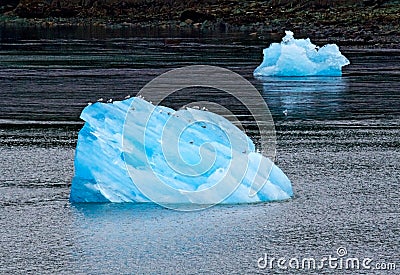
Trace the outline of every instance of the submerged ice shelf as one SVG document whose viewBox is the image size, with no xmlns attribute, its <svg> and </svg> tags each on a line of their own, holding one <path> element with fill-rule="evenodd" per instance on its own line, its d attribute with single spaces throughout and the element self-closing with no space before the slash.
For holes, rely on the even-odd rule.
<svg viewBox="0 0 400 275">
<path fill-rule="evenodd" d="M 283 38 L 281 43 L 273 43 L 267 48 L 263 50 L 264 60 L 254 71 L 254 76 L 258 77 L 267 76 L 342 76 L 342 66 L 350 64 L 349 60 L 341 54 L 340 50 L 336 44 L 328 44 L 320 48 L 311 43 L 310 39 L 294 39 L 292 31 L 286 31 L 286 36 Z"/>
<path fill-rule="evenodd" d="M 88 106 L 83 110 L 81 117 L 85 123 L 79 134 L 75 157 L 75 174 L 73 178 L 70 197 L 70 202 L 146 202 L 153 201 L 142 191 L 148 187 L 149 192 L 164 192 L 152 179 L 158 179 L 178 192 L 159 194 L 164 203 L 209 203 L 208 198 L 194 197 L 193 192 L 205 190 L 225 179 L 229 188 L 236 186 L 221 202 L 226 203 L 246 203 L 282 200 L 290 198 L 293 194 L 290 180 L 281 170 L 267 158 L 256 152 L 254 144 L 241 130 L 222 117 L 211 112 L 193 109 L 175 110 L 161 106 L 156 106 L 138 97 L 134 97 L 123 101 L 115 101 L 111 104 L 99 102 Z M 176 154 L 171 153 L 170 148 L 178 148 Z M 247 169 L 242 174 L 238 173 L 247 165 Z"/>
</svg>

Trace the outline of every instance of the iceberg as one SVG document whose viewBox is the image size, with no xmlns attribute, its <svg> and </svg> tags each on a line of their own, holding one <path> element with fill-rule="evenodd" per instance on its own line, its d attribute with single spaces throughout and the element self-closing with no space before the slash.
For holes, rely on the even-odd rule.
<svg viewBox="0 0 400 275">
<path fill-rule="evenodd" d="M 310 39 L 294 39 L 292 31 L 286 31 L 286 36 L 284 36 L 281 43 L 273 43 L 267 48 L 263 50 L 264 60 L 254 71 L 254 76 L 258 77 L 267 76 L 342 76 L 342 66 L 350 64 L 349 60 L 341 54 L 340 50 L 336 44 L 328 44 L 320 48 L 311 43 Z"/>
<path fill-rule="evenodd" d="M 160 105 L 156 106 L 140 97 L 133 97 L 125 100 L 108 103 L 97 102 L 88 106 L 82 111 L 81 118 L 86 122 L 79 133 L 74 162 L 75 172 L 72 182 L 70 197 L 70 202 L 155 202 L 161 204 L 214 204 L 218 203 L 231 204 L 264 202 L 290 199 L 293 194 L 291 183 L 287 176 L 271 160 L 256 152 L 255 145 L 247 135 L 225 118 L 212 112 L 191 108 L 175 110 Z"/>
</svg>

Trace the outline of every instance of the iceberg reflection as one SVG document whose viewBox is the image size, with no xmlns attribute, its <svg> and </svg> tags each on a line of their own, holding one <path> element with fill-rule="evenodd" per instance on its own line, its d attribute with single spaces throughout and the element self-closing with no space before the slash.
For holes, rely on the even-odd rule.
<svg viewBox="0 0 400 275">
<path fill-rule="evenodd" d="M 324 119 L 336 117 L 343 108 L 343 94 L 347 88 L 347 84 L 346 80 L 340 77 L 260 77 L 256 79 L 262 84 L 262 95 L 268 104 L 273 116 L 278 117 L 309 119 Z"/>
</svg>

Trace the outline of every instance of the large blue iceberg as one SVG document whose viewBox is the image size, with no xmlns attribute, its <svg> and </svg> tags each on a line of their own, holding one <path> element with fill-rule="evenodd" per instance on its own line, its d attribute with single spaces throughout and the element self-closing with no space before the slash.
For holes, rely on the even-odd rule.
<svg viewBox="0 0 400 275">
<path fill-rule="evenodd" d="M 336 44 L 328 44 L 320 48 L 311 43 L 310 39 L 294 39 L 292 31 L 286 31 L 286 36 L 283 38 L 281 43 L 273 43 L 267 48 L 263 50 L 264 59 L 260 66 L 257 67 L 254 72 L 254 76 L 258 77 L 267 76 L 342 76 L 342 66 L 350 64 L 349 60 L 341 54 L 340 50 Z"/>
<path fill-rule="evenodd" d="M 226 180 L 228 189 L 234 187 L 231 191 L 223 190 L 227 195 L 219 202 L 228 204 L 264 202 L 289 199 L 293 194 L 291 182 L 281 170 L 267 158 L 256 152 L 254 143 L 238 128 L 221 116 L 211 112 L 189 108 L 176 111 L 163 106 L 156 106 L 138 96 L 126 100 L 109 103 L 97 103 L 87 106 L 80 115 L 85 123 L 79 134 L 75 157 L 75 174 L 73 178 L 70 196 L 70 202 L 152 202 L 151 193 L 165 192 L 158 196 L 162 203 L 209 203 L 208 198 L 193 196 L 193 191 L 201 191 L 211 187 L 222 179 Z M 158 179 L 179 193 L 170 192 L 159 189 L 160 185 L 155 183 Z M 174 155 L 167 151 L 177 146 L 179 153 Z M 239 172 L 247 164 L 247 168 L 241 176 Z M 232 138 L 227 138 L 227 132 Z"/>
</svg>

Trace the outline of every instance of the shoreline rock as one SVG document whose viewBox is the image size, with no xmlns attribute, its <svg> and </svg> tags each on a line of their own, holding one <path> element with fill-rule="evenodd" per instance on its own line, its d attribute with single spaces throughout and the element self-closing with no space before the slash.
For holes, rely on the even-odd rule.
<svg viewBox="0 0 400 275">
<path fill-rule="evenodd" d="M 253 1 L 239 1 L 205 0 L 201 4 L 188 1 L 180 1 L 158 0 L 153 1 L 137 0 L 118 1 L 110 0 L 7 0 L 7 6 L 0 7 L 0 25 L 11 25 L 19 27 L 30 26 L 48 27 L 67 26 L 91 26 L 115 29 L 122 28 L 149 28 L 195 30 L 227 33 L 240 32 L 247 33 L 255 38 L 276 33 L 280 36 L 286 30 L 292 30 L 301 37 L 307 37 L 326 42 L 334 41 L 342 45 L 362 45 L 372 47 L 378 47 L 385 45 L 396 48 L 400 48 L 400 1 L 366 0 L 337 1 L 333 4 L 328 0 L 312 1 L 289 0 Z"/>
</svg>

